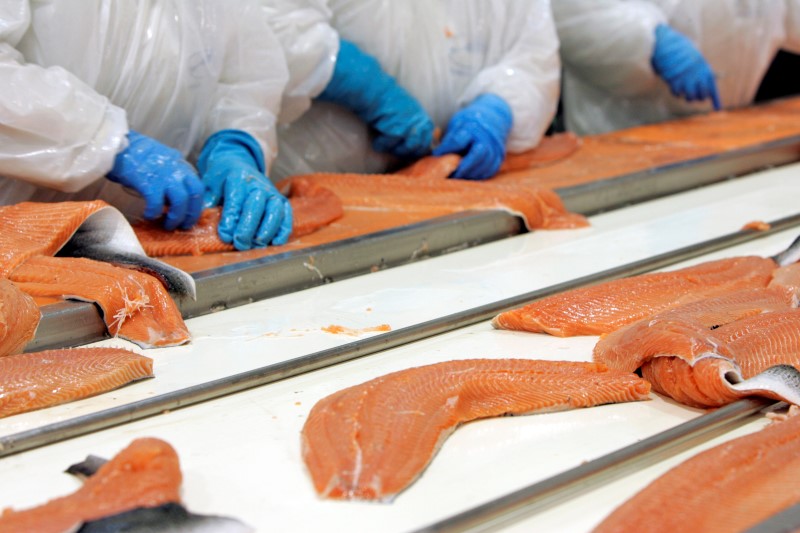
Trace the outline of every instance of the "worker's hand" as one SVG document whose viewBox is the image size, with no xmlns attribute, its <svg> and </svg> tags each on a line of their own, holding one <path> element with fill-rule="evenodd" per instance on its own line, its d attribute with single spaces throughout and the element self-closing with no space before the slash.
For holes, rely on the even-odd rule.
<svg viewBox="0 0 800 533">
<path fill-rule="evenodd" d="M 462 155 L 463 159 L 452 175 L 453 178 L 462 179 L 485 180 L 495 175 L 500 167 L 505 157 L 505 144 L 513 121 L 511 109 L 502 98 L 493 94 L 484 94 L 479 96 L 469 105 L 454 114 L 449 123 L 440 144 L 434 151 L 433 155 L 441 155 L 455 153 Z"/>
<path fill-rule="evenodd" d="M 655 71 L 668 85 L 673 95 L 683 98 L 688 101 L 700 101 L 710 99 L 715 110 L 720 110 L 721 106 L 714 75 L 709 65 L 701 53 L 689 39 L 669 26 L 662 24 L 656 27 L 656 40 L 651 62 Z"/>
<path fill-rule="evenodd" d="M 434 124 L 426 112 L 415 98 L 397 84 L 394 79 L 383 71 L 377 60 L 361 51 L 357 46 L 342 39 L 332 79 L 317 99 L 333 102 L 348 108 L 375 130 L 376 136 L 373 142 L 373 148 L 377 151 L 390 153 L 401 158 L 417 158 L 429 153 L 433 136 Z"/>
<path fill-rule="evenodd" d="M 167 205 L 167 212 L 164 223 L 165 229 L 170 230 L 191 228 L 198 220 L 201 212 L 203 187 L 194 168 L 186 162 L 180 152 L 140 133 L 128 131 L 129 146 L 117 155 L 112 169 L 107 175 L 108 179 L 135 190 L 144 198 L 146 205 L 143 215 L 146 219 L 152 220 L 162 216 Z"/>
<path fill-rule="evenodd" d="M 286 244 L 292 229 L 292 208 L 287 198 L 282 195 L 265 175 L 261 148 L 252 136 L 240 130 L 222 130 L 211 136 L 206 142 L 198 160 L 199 171 L 206 188 L 203 201 L 205 207 L 212 207 L 222 203 L 223 207 L 218 232 L 222 241 L 233 244 L 239 250 Z"/>
</svg>

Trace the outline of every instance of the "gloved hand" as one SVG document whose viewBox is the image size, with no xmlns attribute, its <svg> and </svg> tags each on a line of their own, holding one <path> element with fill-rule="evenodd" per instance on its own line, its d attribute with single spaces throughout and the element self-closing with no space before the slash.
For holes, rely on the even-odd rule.
<svg viewBox="0 0 800 533">
<path fill-rule="evenodd" d="M 434 129 L 434 124 L 421 105 L 390 76 L 383 71 L 377 60 L 361 51 L 357 46 L 347 41 L 341 40 L 333 76 L 323 92 L 318 96 L 319 100 L 336 103 L 349 109 L 376 131 L 373 147 L 376 151 L 389 153 L 402 158 L 418 158 L 429 152 Z"/>
<path fill-rule="evenodd" d="M 711 99 L 714 110 L 720 110 L 721 106 L 714 75 L 708 63 L 700 52 L 689 39 L 669 26 L 662 24 L 656 27 L 656 40 L 651 62 L 655 71 L 668 85 L 673 95 L 683 98 L 688 101 L 699 101 Z"/>
<path fill-rule="evenodd" d="M 462 179 L 485 180 L 495 175 L 500 167 L 505 157 L 505 145 L 513 120 L 512 112 L 508 104 L 500 97 L 493 94 L 483 94 L 474 99 L 469 105 L 455 113 L 449 122 L 442 140 L 438 147 L 433 151 L 433 155 L 442 155 L 450 153 L 457 153 L 464 156 L 461 162 L 452 175 L 453 178 Z"/>
<path fill-rule="evenodd" d="M 246 250 L 256 247 L 264 247 L 270 244 L 277 245 L 286 244 L 292 229 L 292 209 L 288 199 L 279 192 L 266 176 L 262 150 L 256 140 L 246 132 L 238 130 L 221 130 L 207 139 L 198 160 L 198 168 L 206 189 L 203 199 L 204 207 L 213 207 L 221 202 L 223 206 L 218 232 L 222 242 L 231 243 L 239 250 Z"/>
<path fill-rule="evenodd" d="M 165 205 L 168 204 L 164 227 L 168 230 L 191 228 L 198 220 L 201 212 L 203 187 L 194 168 L 186 162 L 180 152 L 144 135 L 131 130 L 128 134 L 129 146 L 118 154 L 113 167 L 106 177 L 113 181 L 135 190 L 144 198 L 146 205 L 143 215 L 148 220 L 156 219 L 163 214 Z"/>
</svg>

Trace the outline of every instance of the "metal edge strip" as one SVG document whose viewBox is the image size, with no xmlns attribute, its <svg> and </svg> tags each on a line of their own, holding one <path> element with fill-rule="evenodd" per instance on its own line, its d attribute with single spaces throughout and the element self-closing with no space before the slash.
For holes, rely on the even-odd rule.
<svg viewBox="0 0 800 533">
<path fill-rule="evenodd" d="M 442 317 L 282 362 L 255 369 L 154 397 L 6 436 L 0 438 L 0 457 L 84 434 L 270 383 L 402 345 L 487 320 L 499 312 L 554 294 L 579 287 L 642 273 L 738 244 L 758 239 L 800 224 L 800 213 L 771 222 L 771 230 L 761 231 L 741 231 L 705 241 L 569 281 L 522 294 Z"/>
</svg>

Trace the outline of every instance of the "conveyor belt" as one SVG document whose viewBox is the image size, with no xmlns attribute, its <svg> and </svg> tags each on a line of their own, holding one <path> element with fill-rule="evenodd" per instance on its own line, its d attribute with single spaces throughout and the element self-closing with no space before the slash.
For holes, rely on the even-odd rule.
<svg viewBox="0 0 800 533">
<path fill-rule="evenodd" d="M 800 214 L 770 222 L 771 229 L 764 231 L 740 231 L 569 281 L 407 327 L 279 363 L 258 368 L 157 396 L 47 425 L 35 429 L 0 437 L 0 457 L 90 432 L 270 383 L 436 335 L 487 320 L 499 312 L 554 294 L 579 287 L 650 271 L 739 244 L 758 239 L 800 225 Z"/>
<path fill-rule="evenodd" d="M 185 317 L 192 317 L 392 267 L 512 236 L 523 231 L 520 221 L 503 211 L 459 214 L 327 245 L 236 264 L 196 273 L 198 299 L 178 302 Z M 800 137 L 792 137 L 746 148 L 583 185 L 560 189 L 559 193 L 570 210 L 585 214 L 600 212 L 698 187 L 764 168 L 786 164 L 800 159 Z M 70 303 L 46 306 L 35 339 L 26 347 L 28 351 L 79 345 L 105 338 L 107 333 L 94 304 Z"/>
</svg>

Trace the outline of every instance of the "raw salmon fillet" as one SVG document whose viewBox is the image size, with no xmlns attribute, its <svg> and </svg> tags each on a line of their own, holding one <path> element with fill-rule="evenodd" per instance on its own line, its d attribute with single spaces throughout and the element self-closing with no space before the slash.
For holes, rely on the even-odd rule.
<svg viewBox="0 0 800 533">
<path fill-rule="evenodd" d="M 572 132 L 565 132 L 543 137 L 540 143 L 535 148 L 519 153 L 508 153 L 498 172 L 500 174 L 542 167 L 562 160 L 570 156 L 581 147 L 581 139 Z"/>
<path fill-rule="evenodd" d="M 146 221 L 135 224 L 133 228 L 146 253 L 153 257 L 181 255 L 196 255 L 235 250 L 234 245 L 221 241 L 217 231 L 222 209 L 218 207 L 204 210 L 197 225 L 189 230 L 165 231 L 159 221 L 150 222 Z M 329 224 L 343 215 L 342 203 L 337 196 L 327 188 L 319 186 L 309 180 L 299 179 L 292 182 L 291 190 L 288 196 L 293 210 L 293 222 L 291 238 L 295 239 L 309 234 Z"/>
<path fill-rule="evenodd" d="M 140 272 L 84 258 L 33 256 L 11 273 L 10 279 L 23 291 L 34 296 L 56 296 L 96 302 L 101 309 L 109 334 L 129 340 L 145 348 L 179 345 L 190 341 L 190 335 L 178 309 L 166 290 L 156 278 Z"/>
<path fill-rule="evenodd" d="M 497 183 L 490 180 L 481 182 L 465 180 L 442 179 L 442 170 L 435 164 L 436 171 L 427 174 L 414 170 L 405 170 L 406 174 L 347 174 L 319 173 L 289 178 L 279 184 L 280 189 L 299 179 L 307 179 L 331 190 L 340 198 L 345 209 L 356 210 L 389 210 L 410 213 L 420 212 L 430 216 L 439 216 L 471 210 L 504 210 L 523 218 L 527 228 L 561 229 L 589 226 L 585 217 L 567 211 L 557 194 L 549 189 L 521 183 Z M 421 161 L 420 165 L 433 164 Z"/>
<path fill-rule="evenodd" d="M 0 359 L 0 418 L 93 396 L 122 386 L 133 381 L 153 376 L 152 360 L 128 350 L 116 348 L 76 348 L 52 350 L 8 356 Z"/>
<path fill-rule="evenodd" d="M 494 328 L 546 333 L 557 336 L 597 335 L 614 331 L 628 324 L 685 303 L 745 288 L 766 287 L 777 265 L 770 259 L 752 256 L 713 261 L 675 271 L 646 274 L 573 290 L 551 296 L 522 307 L 499 314 L 492 320 Z"/>
<path fill-rule="evenodd" d="M 52 500 L 45 504 L 31 509 L 18 511 L 6 509 L 0 517 L 0 531 L 7 533 L 61 533 L 72 530 L 83 522 L 117 514 L 121 512 L 141 507 L 154 507 L 167 503 L 180 502 L 180 489 L 182 478 L 177 452 L 167 443 L 156 438 L 141 438 L 135 440 L 126 448 L 99 469 L 97 473 L 87 479 L 81 488 L 70 495 Z"/>
<path fill-rule="evenodd" d="M 794 416 L 785 421 L 774 422 L 759 432 L 732 440 L 698 454 L 664 474 L 618 508 L 595 529 L 595 533 L 632 532 L 650 533 L 688 531 L 695 533 L 720 533 L 744 531 L 783 510 L 800 502 L 800 484 L 796 483 L 800 472 L 800 417 Z"/>
<path fill-rule="evenodd" d="M 98 201 L 76 202 L 43 203 L 25 202 L 8 206 L 0 206 L 0 225 L 3 229 L 0 233 L 0 277 L 6 276 L 28 258 L 37 255 L 54 255 L 69 239 L 90 215 L 102 209 L 110 207 L 106 202 Z"/>
<path fill-rule="evenodd" d="M 0 357 L 21 352 L 29 341 L 33 339 L 41 316 L 39 308 L 31 296 L 24 293 L 12 283 L 4 278 L 0 278 Z"/>
<path fill-rule="evenodd" d="M 312 409 L 302 431 L 303 456 L 317 492 L 323 497 L 377 500 L 388 500 L 407 487 L 423 471 L 445 439 L 459 424 L 480 418 L 561 410 L 611 403 L 648 399 L 650 385 L 633 374 L 609 370 L 605 366 L 591 363 L 558 362 L 517 359 L 478 359 L 453 361 L 399 371 L 335 393 L 319 401 Z"/>
</svg>

